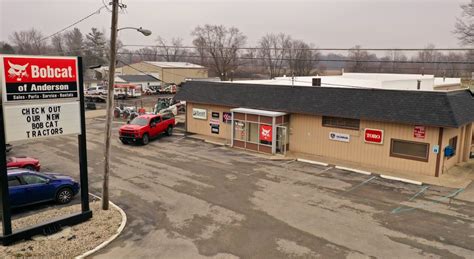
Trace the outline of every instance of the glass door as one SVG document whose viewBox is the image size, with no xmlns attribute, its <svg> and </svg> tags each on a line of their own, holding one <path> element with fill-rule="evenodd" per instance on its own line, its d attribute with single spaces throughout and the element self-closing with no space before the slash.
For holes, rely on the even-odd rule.
<svg viewBox="0 0 474 259">
<path fill-rule="evenodd" d="M 277 126 L 277 131 L 276 138 L 277 136 L 276 143 L 276 153 L 285 155 L 287 150 L 288 139 L 287 134 L 287 127 L 285 126 Z"/>
</svg>

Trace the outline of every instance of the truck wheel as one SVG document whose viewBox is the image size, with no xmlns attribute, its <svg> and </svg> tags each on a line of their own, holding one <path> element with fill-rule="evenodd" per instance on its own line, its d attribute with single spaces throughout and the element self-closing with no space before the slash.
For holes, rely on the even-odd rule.
<svg viewBox="0 0 474 259">
<path fill-rule="evenodd" d="M 167 136 L 171 136 L 173 132 L 173 127 L 172 126 L 168 126 L 167 131 L 166 129 L 166 134 Z"/>
<path fill-rule="evenodd" d="M 149 142 L 149 136 L 146 132 L 142 137 L 142 140 L 141 141 L 143 145 L 147 145 Z"/>
<path fill-rule="evenodd" d="M 126 145 L 129 144 L 129 141 L 125 139 L 122 139 L 121 142 Z"/>
</svg>

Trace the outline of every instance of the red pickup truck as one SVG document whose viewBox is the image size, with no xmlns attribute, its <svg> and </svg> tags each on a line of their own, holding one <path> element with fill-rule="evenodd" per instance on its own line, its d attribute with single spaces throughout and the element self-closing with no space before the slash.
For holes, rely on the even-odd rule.
<svg viewBox="0 0 474 259">
<path fill-rule="evenodd" d="M 172 113 L 165 114 L 151 114 L 141 115 L 135 118 L 131 121 L 119 128 L 119 137 L 123 144 L 137 143 L 138 142 L 144 145 L 148 144 L 150 139 L 154 138 L 158 136 L 163 133 L 169 136 L 172 135 L 174 124 L 175 126 L 175 119 Z"/>
</svg>

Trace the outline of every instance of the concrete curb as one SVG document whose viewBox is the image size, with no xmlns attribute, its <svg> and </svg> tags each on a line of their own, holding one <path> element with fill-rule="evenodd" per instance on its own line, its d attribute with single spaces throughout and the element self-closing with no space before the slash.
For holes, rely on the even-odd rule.
<svg viewBox="0 0 474 259">
<path fill-rule="evenodd" d="M 81 259 L 91 255 L 95 253 L 109 244 L 119 236 L 123 230 L 125 226 L 127 221 L 127 217 L 124 211 L 118 206 L 112 202 L 109 201 L 110 204 L 119 211 L 122 217 L 122 221 L 120 226 L 117 231 L 117 233 L 93 249 L 86 252 L 81 255 L 75 257 L 75 259 Z M 92 196 L 96 198 L 101 199 L 99 196 L 89 193 Z"/>
<path fill-rule="evenodd" d="M 336 169 L 338 169 L 351 172 L 367 175 L 372 175 L 372 173 L 370 172 L 356 169 L 350 168 L 339 166 L 335 166 Z"/>
<path fill-rule="evenodd" d="M 297 158 L 296 160 L 300 162 L 308 163 L 312 164 L 319 165 L 327 167 L 329 164 L 316 161 L 315 161 L 304 159 Z"/>
<path fill-rule="evenodd" d="M 205 143 L 207 143 L 220 146 L 226 146 L 226 144 L 225 143 L 221 143 L 212 141 L 204 140 Z"/>
<path fill-rule="evenodd" d="M 419 185 L 423 185 L 423 182 L 411 180 L 403 178 L 395 177 L 387 175 L 382 175 L 381 173 L 380 177 L 386 179 L 392 180 L 399 181 L 412 184 Z"/>
</svg>

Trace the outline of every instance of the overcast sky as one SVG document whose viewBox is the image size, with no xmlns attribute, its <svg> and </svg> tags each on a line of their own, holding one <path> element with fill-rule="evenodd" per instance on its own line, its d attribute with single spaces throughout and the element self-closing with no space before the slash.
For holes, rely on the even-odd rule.
<svg viewBox="0 0 474 259">
<path fill-rule="evenodd" d="M 219 24 L 238 27 L 248 38 L 248 45 L 254 45 L 262 35 L 272 32 L 284 32 L 296 39 L 300 39 L 313 43 L 316 47 L 327 48 L 348 48 L 358 44 L 370 48 L 417 48 L 432 43 L 441 48 L 459 47 L 458 42 L 452 32 L 456 18 L 461 13 L 460 4 L 468 2 L 468 0 L 310 0 L 302 1 L 289 0 L 283 1 L 259 0 L 122 0 L 127 6 L 126 11 L 119 16 L 119 26 L 141 26 L 153 31 L 152 36 L 146 37 L 133 31 L 121 31 L 119 37 L 124 44 L 152 44 L 158 35 L 166 38 L 182 37 L 187 45 L 191 42 L 190 33 L 196 25 L 208 24 Z M 47 36 L 89 14 L 103 5 L 101 0 L 0 0 L 0 40 L 6 41 L 13 31 L 25 30 L 35 26 Z M 93 26 L 106 30 L 109 36 L 110 13 L 103 9 L 100 14 L 95 15 L 76 26 L 85 34 Z"/>
</svg>

